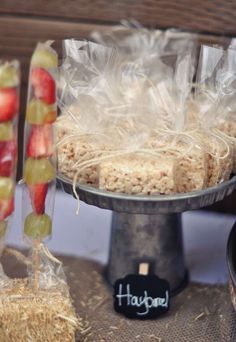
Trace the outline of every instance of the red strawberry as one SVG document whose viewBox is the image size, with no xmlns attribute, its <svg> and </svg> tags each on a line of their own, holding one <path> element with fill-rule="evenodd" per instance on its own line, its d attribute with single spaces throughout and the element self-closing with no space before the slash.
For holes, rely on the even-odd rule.
<svg viewBox="0 0 236 342">
<path fill-rule="evenodd" d="M 16 140 L 8 140 L 10 141 L 0 142 L 0 176 L 5 177 L 9 177 L 13 175 L 15 170 L 15 167 L 17 159 L 17 145 Z"/>
<path fill-rule="evenodd" d="M 14 210 L 14 197 L 9 198 L 11 199 L 0 199 L 0 221 L 1 221 L 8 217 Z"/>
<path fill-rule="evenodd" d="M 34 89 L 34 96 L 38 99 L 45 101 L 46 103 L 50 105 L 55 103 L 56 99 L 56 88 L 54 79 L 52 77 L 45 69 L 41 68 L 34 68 L 32 69 L 31 78 L 31 83 Z"/>
<path fill-rule="evenodd" d="M 32 125 L 27 147 L 27 156 L 36 158 L 41 157 L 48 157 L 52 156 L 53 152 L 53 144 L 52 127 L 49 123 L 44 125 Z"/>
<path fill-rule="evenodd" d="M 19 106 L 19 97 L 16 88 L 0 88 L 0 122 L 10 121 L 16 114 L 18 112 Z"/>
<path fill-rule="evenodd" d="M 30 197 L 32 205 L 34 212 L 38 215 L 44 214 L 45 208 L 45 201 L 48 189 L 48 185 L 49 184 L 46 183 L 42 184 L 28 185 Z"/>
</svg>

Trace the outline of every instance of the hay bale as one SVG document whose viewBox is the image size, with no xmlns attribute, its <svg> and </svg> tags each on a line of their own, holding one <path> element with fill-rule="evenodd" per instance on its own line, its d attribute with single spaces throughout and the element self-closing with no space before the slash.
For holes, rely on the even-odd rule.
<svg viewBox="0 0 236 342">
<path fill-rule="evenodd" d="M 12 286 L 0 289 L 0 342 L 24 342 L 28 341 L 41 342 L 70 342 L 75 341 L 75 333 L 78 326 L 78 320 L 72 305 L 69 293 L 66 287 L 63 292 L 55 288 L 47 290 L 41 289 L 35 292 L 28 285 L 27 279 L 16 279 L 12 281 Z"/>
</svg>

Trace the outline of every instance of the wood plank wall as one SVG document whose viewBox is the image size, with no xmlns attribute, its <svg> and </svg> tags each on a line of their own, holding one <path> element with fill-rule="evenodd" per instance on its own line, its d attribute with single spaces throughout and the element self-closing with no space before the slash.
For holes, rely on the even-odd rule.
<svg viewBox="0 0 236 342">
<path fill-rule="evenodd" d="M 55 40 L 55 46 L 60 54 L 61 48 L 61 40 L 67 38 L 87 39 L 93 30 L 108 30 L 111 25 L 119 23 L 123 19 L 135 19 L 147 27 L 164 29 L 174 27 L 200 33 L 200 42 L 226 44 L 231 37 L 236 36 L 236 26 L 235 22 L 236 12 L 236 1 L 232 0 L 0 0 L 0 58 L 12 59 L 16 58 L 20 60 L 22 73 L 21 102 L 20 129 L 19 140 L 22 146 L 22 132 L 24 116 L 28 70 L 30 57 L 37 41 Z M 230 212 L 235 211 L 233 201 L 231 197 L 225 202 L 220 204 L 220 208 Z M 20 161 L 18 176 L 19 178 L 21 173 Z"/>
<path fill-rule="evenodd" d="M 110 24 L 119 22 L 120 20 L 128 18 L 134 18 L 145 25 L 162 28 L 173 27 L 177 27 L 208 33 L 231 35 L 235 35 L 235 24 L 236 2 L 232 0 L 140 0 L 54 0 L 1 0 L 0 7 L 0 12 L 4 14 L 24 15 L 29 17 L 38 16 L 49 18 L 58 18 L 72 20 L 76 22 L 81 21 Z"/>
</svg>

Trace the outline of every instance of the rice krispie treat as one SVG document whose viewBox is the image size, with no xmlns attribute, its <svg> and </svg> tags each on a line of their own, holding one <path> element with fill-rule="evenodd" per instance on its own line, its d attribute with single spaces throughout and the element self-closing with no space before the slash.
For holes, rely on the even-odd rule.
<svg viewBox="0 0 236 342">
<path fill-rule="evenodd" d="M 169 138 L 165 138 L 156 136 L 151 136 L 148 142 L 147 147 L 155 149 L 162 147 L 169 146 L 169 150 L 162 152 L 164 156 L 165 155 L 175 159 L 176 165 L 175 171 L 176 173 L 176 178 L 178 181 L 176 184 L 176 193 L 190 192 L 196 190 L 200 190 L 206 187 L 207 175 L 206 155 L 204 151 L 197 145 L 195 145 L 192 141 L 190 142 L 180 139 L 172 145 L 170 145 L 171 142 Z"/>
<path fill-rule="evenodd" d="M 182 193 L 189 192 L 196 190 L 200 190 L 206 187 L 207 176 L 207 172 L 206 155 L 198 146 L 194 146 L 189 150 L 186 151 L 186 147 L 184 148 L 183 146 L 179 148 L 184 152 L 181 156 L 177 157 L 176 162 L 177 164 L 176 169 L 178 182 L 176 188 L 178 193 Z"/>
<path fill-rule="evenodd" d="M 220 125 L 219 124 L 219 129 L 224 133 L 230 137 L 231 137 L 236 139 L 236 126 L 236 122 L 232 120 L 227 120 L 229 121 L 226 121 Z M 233 158 L 233 173 L 236 173 L 236 141 L 235 139 L 235 142 L 232 142 Z"/>
<path fill-rule="evenodd" d="M 176 180 L 175 163 L 173 158 L 161 157 L 160 158 L 134 154 L 125 156 L 109 160 L 100 164 L 99 171 L 99 188 L 113 192 L 132 194 L 143 194 L 147 195 L 162 194 L 174 194 L 176 191 Z"/>
<path fill-rule="evenodd" d="M 57 149 L 58 163 L 58 169 L 59 173 L 63 175 L 72 180 L 77 171 L 76 162 L 83 160 L 89 160 L 94 157 L 94 152 L 97 148 L 95 144 L 92 140 L 90 136 L 85 136 L 79 140 L 77 136 L 73 136 L 73 130 L 71 127 L 67 127 L 62 124 L 62 122 L 58 122 L 56 126 Z M 81 171 L 81 172 L 78 176 L 77 182 L 83 184 L 88 184 L 96 186 L 98 185 L 98 174 L 97 165 L 94 165 Z"/>
<path fill-rule="evenodd" d="M 93 157 L 93 153 L 89 151 L 91 151 L 93 147 L 91 146 L 90 142 L 85 139 L 82 141 L 77 141 L 77 138 L 71 141 L 58 146 L 57 151 L 58 149 L 58 171 L 63 175 L 72 180 L 78 169 L 76 168 L 75 163 L 82 158 L 85 158 L 87 161 Z M 80 172 L 78 176 L 77 182 L 81 184 L 89 184 L 94 186 L 98 185 L 98 173 L 97 164 L 92 166 L 88 167 Z"/>
<path fill-rule="evenodd" d="M 201 140 L 204 145 L 203 145 L 207 155 L 207 181 L 206 186 L 211 187 L 229 179 L 233 169 L 233 161 L 232 146 L 228 141 L 228 149 L 224 141 L 212 135 L 208 135 L 205 133 L 201 135 Z"/>
</svg>

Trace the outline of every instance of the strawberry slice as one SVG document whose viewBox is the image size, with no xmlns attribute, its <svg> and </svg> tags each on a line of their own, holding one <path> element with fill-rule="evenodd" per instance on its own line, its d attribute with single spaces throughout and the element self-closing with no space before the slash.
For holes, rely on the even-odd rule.
<svg viewBox="0 0 236 342">
<path fill-rule="evenodd" d="M 9 198 L 11 199 L 0 199 L 0 221 L 1 221 L 8 217 L 14 210 L 14 197 Z"/>
<path fill-rule="evenodd" d="M 45 125 L 32 125 L 30 134 L 27 146 L 27 156 L 36 158 L 41 157 L 48 157 L 52 156 L 53 152 L 53 136 L 52 127 L 49 123 Z"/>
<path fill-rule="evenodd" d="M 53 78 L 45 69 L 41 68 L 33 68 L 31 74 L 31 83 L 33 87 L 34 91 L 34 96 L 38 99 L 45 101 L 46 103 L 50 105 L 55 103 L 56 99 L 56 87 L 55 82 Z"/>
<path fill-rule="evenodd" d="M 10 121 L 16 114 L 18 112 L 19 108 L 19 97 L 16 88 L 0 88 L 0 122 Z"/>
<path fill-rule="evenodd" d="M 10 177 L 14 174 L 15 170 L 15 167 L 17 159 L 17 145 L 16 140 L 11 140 L 4 142 L 0 142 L 0 176 L 3 177 Z"/>
<path fill-rule="evenodd" d="M 48 185 L 49 184 L 46 183 L 42 184 L 28 185 L 30 197 L 32 205 L 34 212 L 38 215 L 44 214 L 45 208 L 45 202 L 48 189 Z"/>
</svg>

